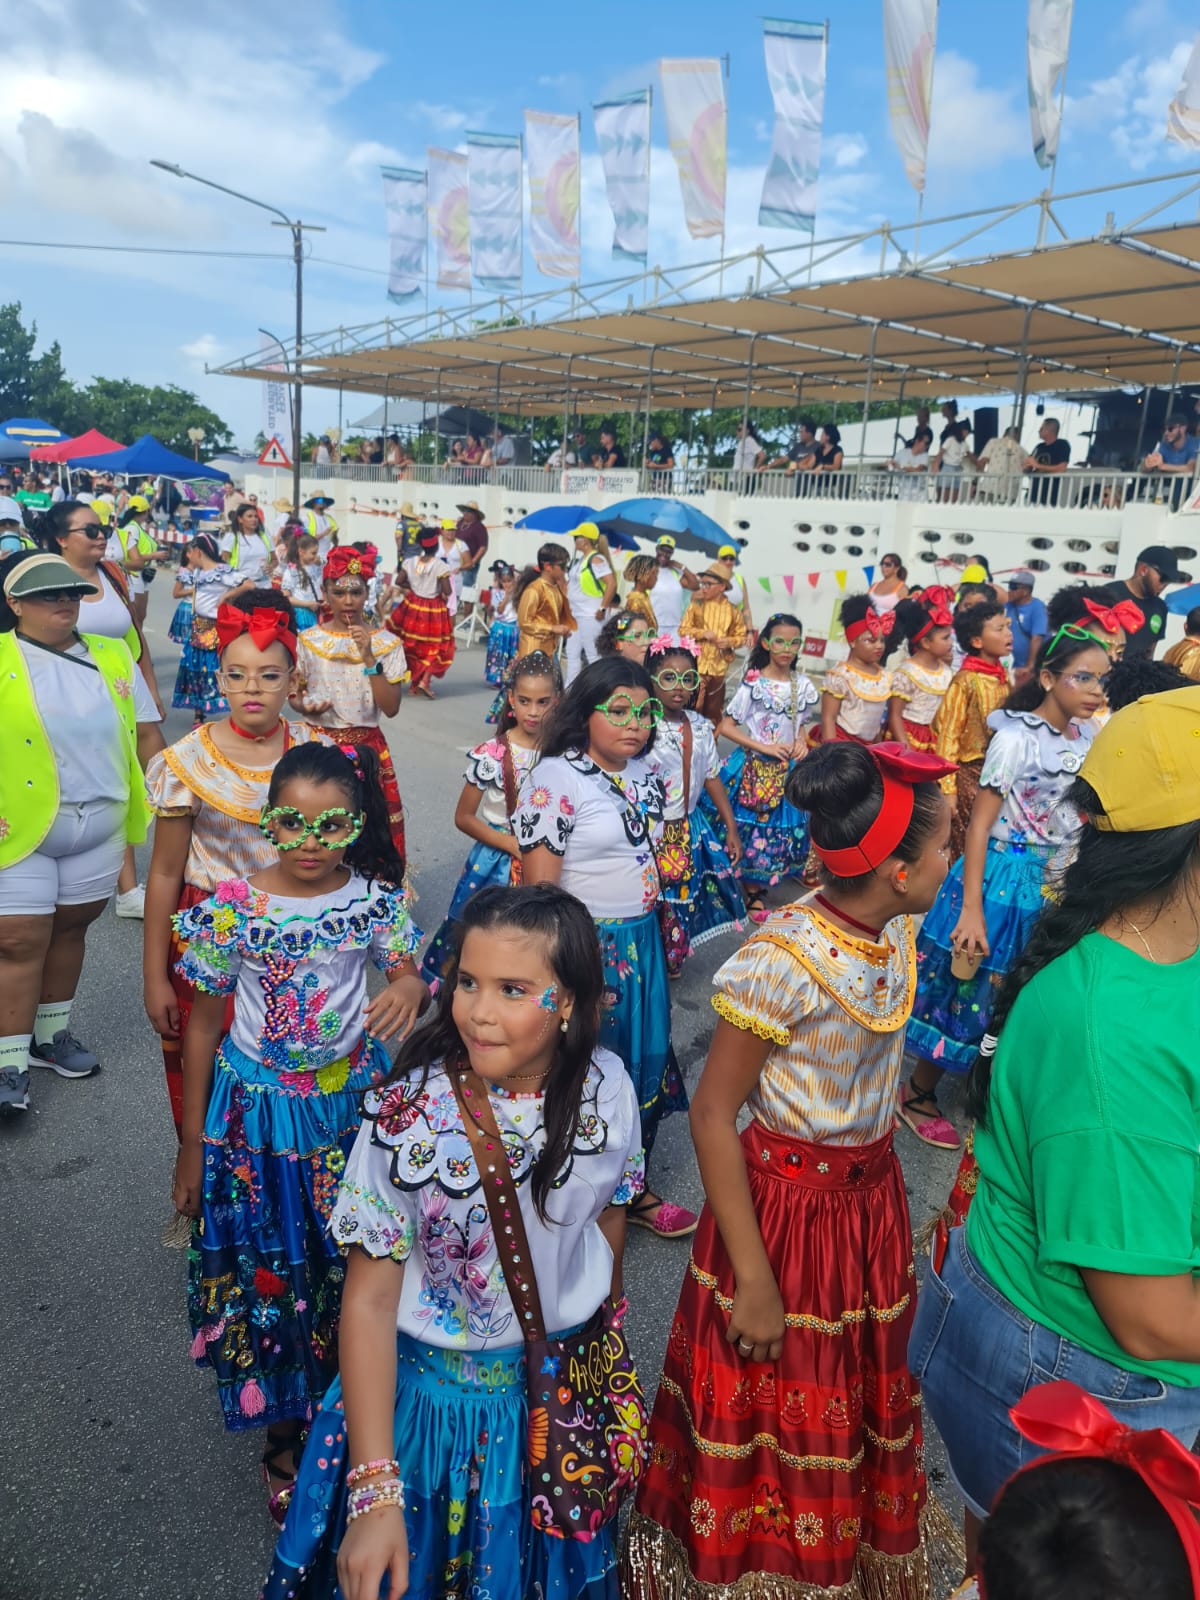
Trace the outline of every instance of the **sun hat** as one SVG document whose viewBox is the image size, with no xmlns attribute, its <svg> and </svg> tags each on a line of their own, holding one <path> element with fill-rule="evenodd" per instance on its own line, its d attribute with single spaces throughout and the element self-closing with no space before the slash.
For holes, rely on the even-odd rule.
<svg viewBox="0 0 1200 1600">
<path fill-rule="evenodd" d="M 281 497 L 272 502 L 272 509 L 281 512 L 292 512 L 292 504 L 290 500 Z"/>
<path fill-rule="evenodd" d="M 24 599 L 48 592 L 69 591 L 83 595 L 101 593 L 98 585 L 84 578 L 60 556 L 49 553 L 35 553 L 15 565 L 4 580 L 4 595 L 10 599 Z"/>
<path fill-rule="evenodd" d="M 709 578 L 721 585 L 722 589 L 727 590 L 730 586 L 730 579 L 721 569 L 714 564 L 699 575 L 701 579 Z"/>
<path fill-rule="evenodd" d="M 20 504 L 13 498 L 6 496 L 0 496 L 0 523 L 9 522 L 15 522 L 23 527 L 23 518 Z"/>
<path fill-rule="evenodd" d="M 1200 685 L 1143 697 L 1115 713 L 1095 739 L 1083 763 L 1081 775 L 1099 797 L 1103 813 L 1090 818 L 1099 830 L 1126 834 L 1176 826 L 1200 819 Z"/>
<path fill-rule="evenodd" d="M 303 503 L 305 508 L 317 508 L 323 506 L 329 506 L 333 504 L 333 498 L 327 495 L 318 494 L 312 496 Z"/>
<path fill-rule="evenodd" d="M 472 500 L 462 503 L 458 503 L 456 507 L 461 513 L 470 510 L 477 512 L 481 512 L 477 501 Z"/>
<path fill-rule="evenodd" d="M 415 512 L 412 500 L 406 500 L 401 503 L 400 512 L 401 516 L 415 517 Z"/>
</svg>

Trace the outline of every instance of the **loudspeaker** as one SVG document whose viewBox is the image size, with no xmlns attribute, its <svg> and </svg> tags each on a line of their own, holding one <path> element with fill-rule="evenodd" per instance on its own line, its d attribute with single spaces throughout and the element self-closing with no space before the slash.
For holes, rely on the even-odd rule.
<svg viewBox="0 0 1200 1600">
<path fill-rule="evenodd" d="M 996 406 L 977 407 L 973 413 L 973 433 L 970 445 L 971 453 L 977 456 L 989 441 L 999 434 L 999 412 Z"/>
</svg>

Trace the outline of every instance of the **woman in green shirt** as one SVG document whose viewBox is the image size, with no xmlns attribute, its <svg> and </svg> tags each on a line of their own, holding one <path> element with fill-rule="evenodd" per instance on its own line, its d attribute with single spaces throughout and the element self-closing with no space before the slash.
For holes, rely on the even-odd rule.
<svg viewBox="0 0 1200 1600">
<path fill-rule="evenodd" d="M 922 1290 L 908 1355 L 970 1514 L 985 1516 L 1003 1482 L 1041 1452 L 1018 1433 L 1007 1413 L 1029 1388 L 1058 1378 L 1073 1379 L 1133 1429 L 1165 1427 L 1190 1449 L 1200 1430 L 1200 975 L 1200 687 L 1146 697 L 1116 714 L 1097 738 L 1069 797 L 1085 816 L 1077 854 L 1001 990 L 970 1081 L 980 1179 L 972 1209 Z"/>
</svg>

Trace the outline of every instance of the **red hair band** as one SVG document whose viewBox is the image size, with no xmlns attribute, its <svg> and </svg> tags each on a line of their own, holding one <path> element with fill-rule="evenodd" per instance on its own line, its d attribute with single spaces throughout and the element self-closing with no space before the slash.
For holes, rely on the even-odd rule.
<svg viewBox="0 0 1200 1600">
<path fill-rule="evenodd" d="M 1086 612 L 1078 621 L 1076 626 L 1087 627 L 1092 620 L 1098 622 L 1108 633 L 1115 633 L 1122 629 L 1127 632 L 1137 632 L 1144 624 L 1144 613 L 1133 601 L 1124 599 L 1109 607 L 1085 598 L 1082 603 Z"/>
<path fill-rule="evenodd" d="M 272 608 L 255 608 L 248 613 L 224 602 L 218 608 L 215 623 L 218 639 L 218 652 L 222 653 L 235 639 L 247 633 L 258 650 L 265 651 L 274 641 L 282 644 L 294 663 L 297 656 L 297 636 L 288 626 L 285 614 Z"/>
<path fill-rule="evenodd" d="M 826 848 L 813 841 L 814 849 L 826 867 L 837 876 L 851 878 L 872 871 L 890 857 L 907 832 L 911 822 L 915 803 L 914 787 L 918 784 L 935 781 L 956 771 L 956 766 L 931 752 L 918 751 L 894 742 L 885 742 L 867 748 L 879 772 L 883 787 L 883 798 L 878 814 L 858 844 L 840 848 Z"/>
<path fill-rule="evenodd" d="M 894 623 L 894 613 L 890 611 L 881 616 L 872 608 L 861 620 L 849 624 L 844 630 L 844 635 L 848 643 L 852 643 L 865 632 L 869 633 L 874 637 L 884 637 L 891 633 Z"/>
</svg>

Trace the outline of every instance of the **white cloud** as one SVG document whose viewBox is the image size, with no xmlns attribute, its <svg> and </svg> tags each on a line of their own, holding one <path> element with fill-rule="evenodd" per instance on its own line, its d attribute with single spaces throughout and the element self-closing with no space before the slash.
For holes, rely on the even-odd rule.
<svg viewBox="0 0 1200 1600">
<path fill-rule="evenodd" d="M 931 182 L 952 172 L 956 189 L 965 175 L 1000 165 L 1030 145 L 1030 131 L 1023 84 L 1000 89 L 981 85 L 979 66 L 949 48 L 938 53 L 935 68 L 929 145 L 928 168 Z"/>
<path fill-rule="evenodd" d="M 538 76 L 536 80 L 537 86 L 558 91 L 574 90 L 579 86 L 581 81 L 578 74 L 570 72 L 562 72 L 555 74 L 543 74 Z"/>
<path fill-rule="evenodd" d="M 1064 115 L 1064 143 L 1082 133 L 1107 139 L 1115 154 L 1134 171 L 1142 171 L 1155 162 L 1191 163 L 1189 151 L 1165 140 L 1167 108 L 1175 94 L 1191 51 L 1191 38 L 1181 38 L 1170 51 L 1151 58 L 1136 56 L 1126 59 L 1116 73 L 1088 84 L 1082 95 L 1068 95 Z"/>
<path fill-rule="evenodd" d="M 860 132 L 850 134 L 833 134 L 823 141 L 823 158 L 831 159 L 834 166 L 841 171 L 859 166 L 868 153 L 869 148 L 865 138 Z"/>
<path fill-rule="evenodd" d="M 406 113 L 409 119 L 419 121 L 434 131 L 442 134 L 461 131 L 467 127 L 471 119 L 460 107 L 422 101 L 417 101 L 406 107 Z"/>
<path fill-rule="evenodd" d="M 764 118 L 757 118 L 754 123 L 754 136 L 760 142 L 768 142 L 772 139 L 773 131 L 772 125 Z"/>
<path fill-rule="evenodd" d="M 213 366 L 230 357 L 233 353 L 228 346 L 211 333 L 204 333 L 193 340 L 180 346 L 180 352 L 192 366 L 202 372 L 206 366 Z"/>
</svg>

